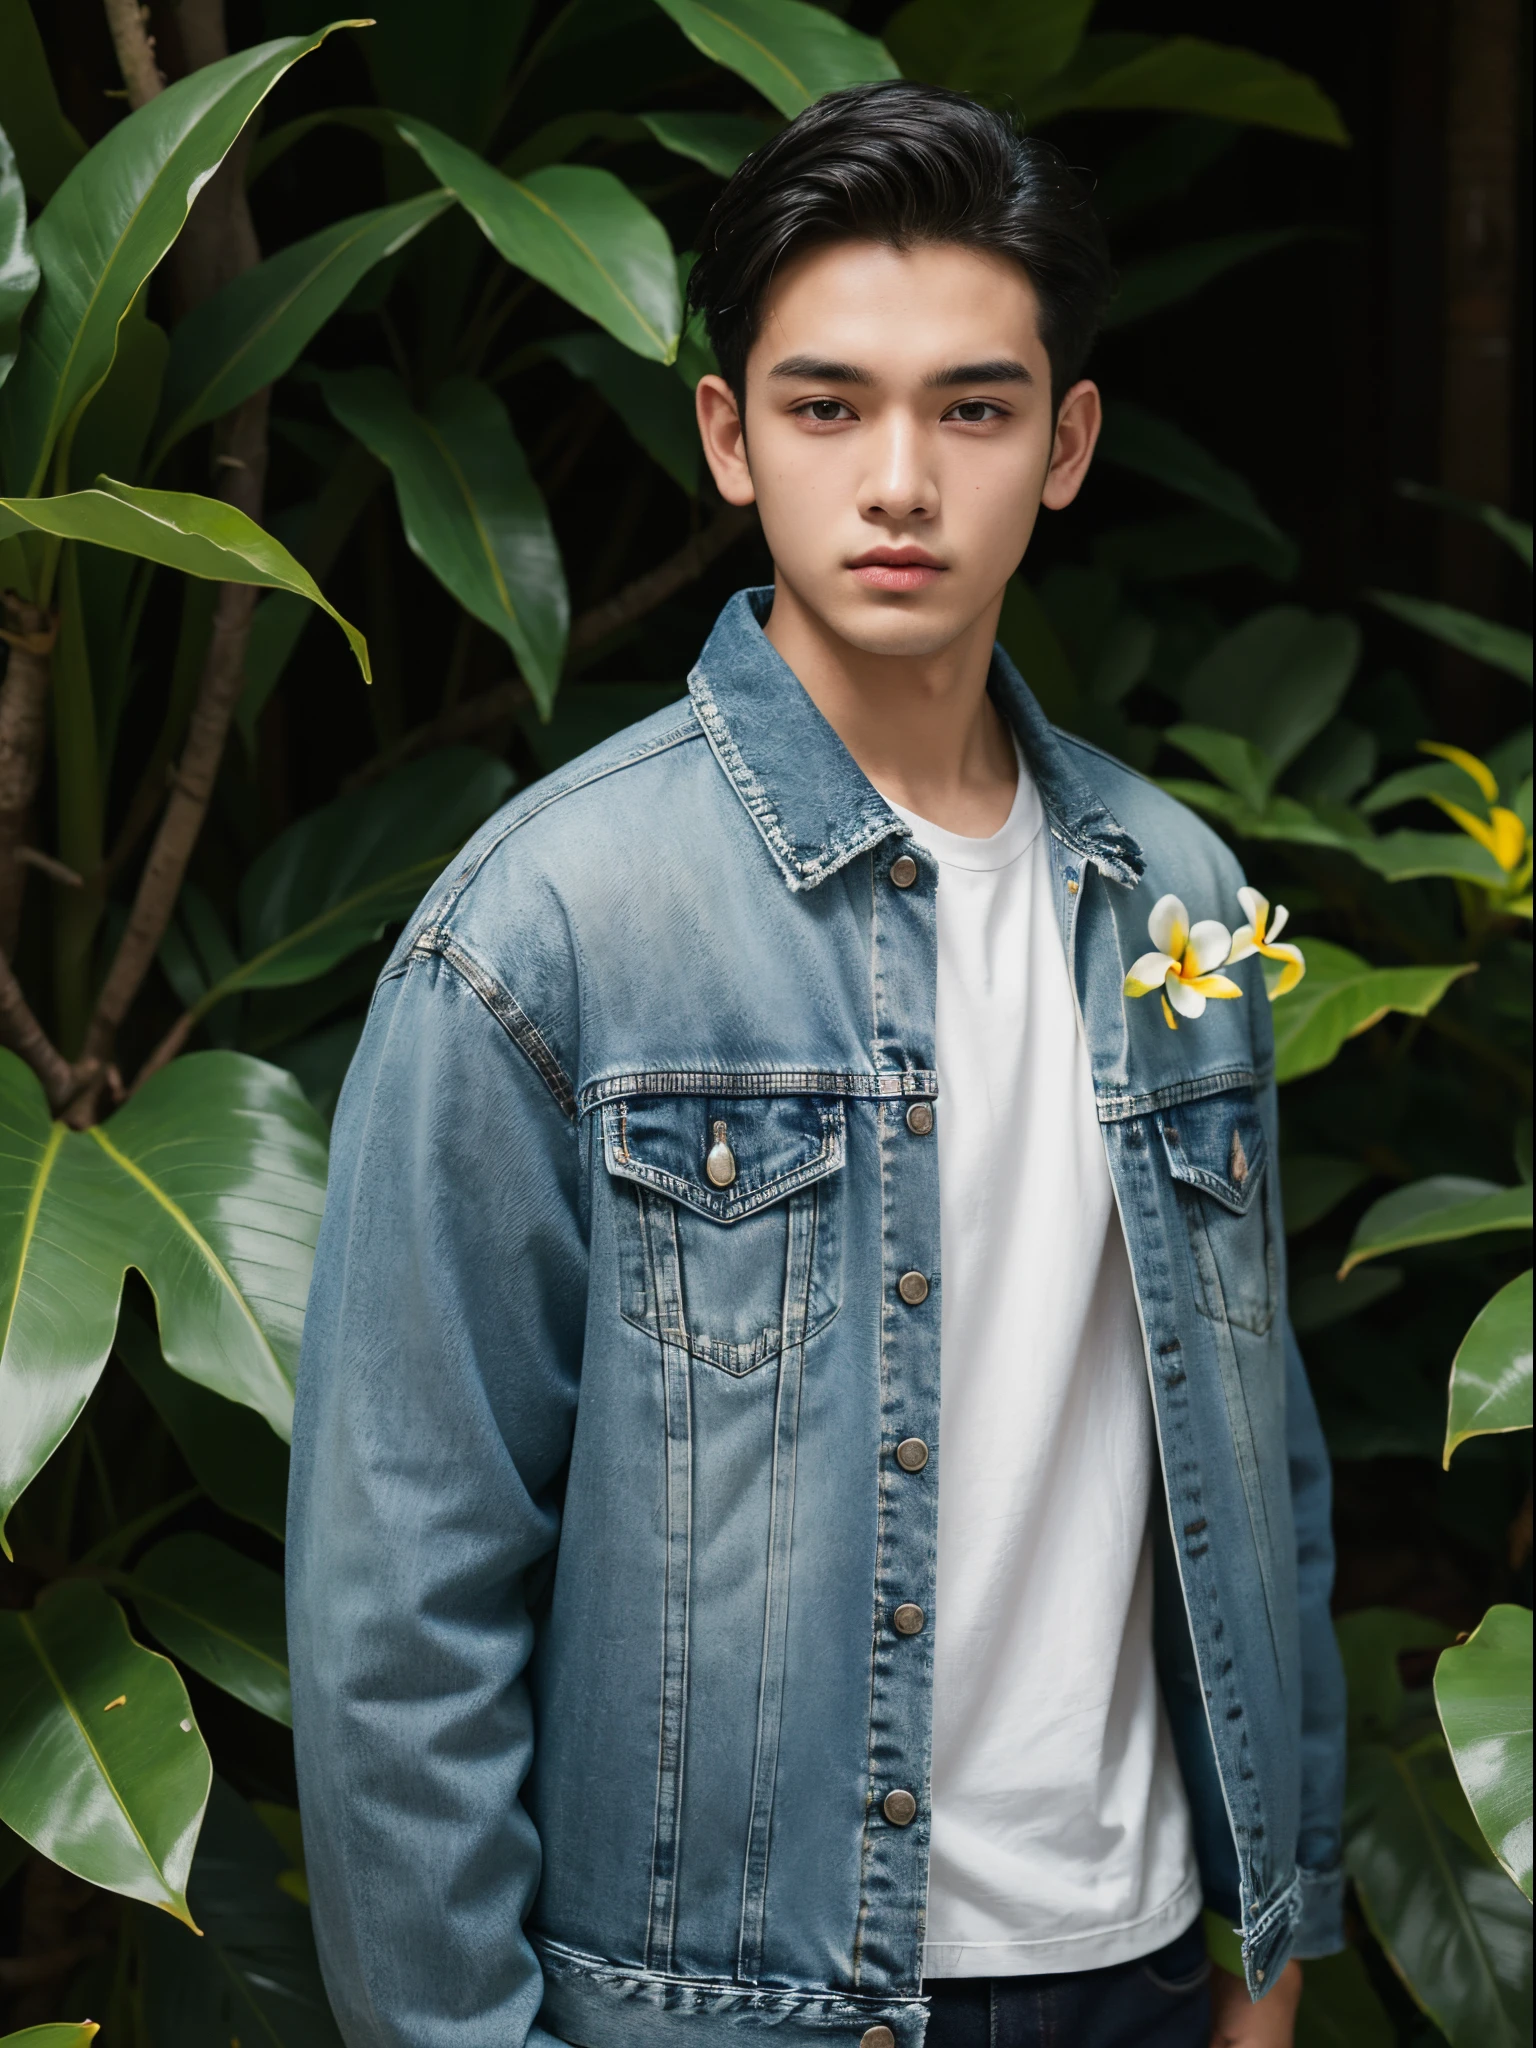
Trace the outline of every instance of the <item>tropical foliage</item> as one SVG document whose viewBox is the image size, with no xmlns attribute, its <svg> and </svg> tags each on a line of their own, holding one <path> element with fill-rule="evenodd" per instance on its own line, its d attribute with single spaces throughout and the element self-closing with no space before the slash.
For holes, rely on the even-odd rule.
<svg viewBox="0 0 1536 2048">
<path fill-rule="evenodd" d="M 1086 138 L 1123 266 L 1111 322 L 1119 333 L 1310 234 L 1305 223 L 1167 244 L 1158 219 L 1254 129 L 1298 150 L 1347 144 L 1340 113 L 1312 81 L 1263 55 L 1190 37 L 1096 33 L 1091 0 L 913 0 L 865 30 L 798 0 L 381 1 L 377 23 L 318 26 L 297 0 L 266 0 L 264 40 L 229 51 L 220 0 L 103 1 L 121 97 L 88 148 L 61 105 L 58 30 L 47 0 L 0 1 L 0 1051 L 0 1505 L 9 1559 L 0 1594 L 0 1876 L 11 1876 L 25 1957 L 0 1969 L 27 2042 L 86 2043 L 99 2013 L 108 2043 L 336 2042 L 311 1939 L 292 1774 L 280 1566 L 292 1386 L 332 1108 L 383 948 L 430 878 L 509 790 L 675 695 L 710 608 L 689 595 L 749 557 L 750 523 L 708 497 L 690 411 L 707 346 L 681 319 L 690 241 L 717 182 L 784 120 L 836 85 L 906 73 L 1014 104 L 1031 124 Z M 1295 1309 L 1341 1471 L 1391 1457 L 1447 1466 L 1436 1511 L 1484 1566 L 1465 1642 L 1425 1617 L 1370 1609 L 1340 1624 L 1351 1678 L 1351 1951 L 1309 1971 L 1302 2032 L 1313 2043 L 1406 2040 L 1421 2023 L 1478 2048 L 1526 2037 L 1531 2013 L 1530 1499 L 1517 1450 L 1531 1421 L 1530 1274 L 1511 1247 L 1530 1225 L 1530 726 L 1480 756 L 1433 726 L 1412 683 L 1362 656 L 1366 633 L 1411 624 L 1529 686 L 1530 638 L 1409 593 L 1362 592 L 1357 616 L 1319 616 L 1284 598 L 1299 552 L 1247 483 L 1173 421 L 1111 392 L 1103 463 L 1148 496 L 1152 517 L 1097 525 L 1083 558 L 1010 587 L 1002 634 L 1054 716 L 1153 772 L 1234 838 L 1265 893 L 1236 940 L 1284 977 L 1299 933 L 1308 974 L 1276 1010 Z M 1427 493 L 1423 517 L 1480 518 L 1531 563 L 1528 527 Z M 1156 942 L 1186 1003 L 1167 919 Z"/>
</svg>

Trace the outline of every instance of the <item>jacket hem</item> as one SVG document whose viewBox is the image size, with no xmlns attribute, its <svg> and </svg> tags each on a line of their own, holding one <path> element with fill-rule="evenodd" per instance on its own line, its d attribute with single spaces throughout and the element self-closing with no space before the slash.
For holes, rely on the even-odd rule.
<svg viewBox="0 0 1536 2048">
<path fill-rule="evenodd" d="M 535 1934 L 529 1936 L 544 1973 L 545 1995 L 538 2022 L 572 2048 L 674 2048 L 674 2043 L 739 2043 L 744 2036 L 771 2030 L 777 2048 L 822 2048 L 834 2041 L 844 2044 L 879 2024 L 891 2030 L 898 2048 L 921 2048 L 928 2015 L 928 2003 L 919 1997 L 895 1998 L 750 1986 L 719 1979 L 690 1977 L 621 1966 Z"/>
<path fill-rule="evenodd" d="M 1295 1928 L 1293 1953 L 1302 1960 L 1324 1957 L 1342 1951 L 1346 1946 L 1343 1912 L 1344 1876 L 1340 1867 L 1320 1872 L 1299 1870 L 1300 1908 Z"/>
</svg>

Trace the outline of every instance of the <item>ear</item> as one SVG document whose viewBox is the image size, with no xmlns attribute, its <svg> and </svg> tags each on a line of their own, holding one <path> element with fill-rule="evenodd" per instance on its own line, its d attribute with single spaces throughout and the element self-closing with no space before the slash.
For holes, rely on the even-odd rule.
<svg viewBox="0 0 1536 2048">
<path fill-rule="evenodd" d="M 755 492 L 747 460 L 744 427 L 735 396 L 723 378 L 713 373 L 702 377 L 696 389 L 696 412 L 704 453 L 718 491 L 725 502 L 738 508 L 755 503 Z"/>
<path fill-rule="evenodd" d="M 1085 379 L 1072 386 L 1065 395 L 1058 413 L 1050 463 L 1040 501 L 1049 509 L 1062 509 L 1071 503 L 1078 494 L 1090 464 L 1102 424 L 1102 403 L 1097 385 Z"/>
</svg>

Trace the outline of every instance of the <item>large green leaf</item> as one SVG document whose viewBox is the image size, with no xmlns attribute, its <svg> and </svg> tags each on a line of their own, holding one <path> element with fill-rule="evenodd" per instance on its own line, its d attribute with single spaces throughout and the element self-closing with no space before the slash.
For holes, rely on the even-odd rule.
<svg viewBox="0 0 1536 2048">
<path fill-rule="evenodd" d="M 297 593 L 329 614 L 343 630 L 366 679 L 371 676 L 366 639 L 326 599 L 308 572 L 270 534 L 233 505 L 193 494 L 139 489 L 102 476 L 95 488 L 46 497 L 0 498 L 0 538 L 28 529 L 127 552 L 197 576 Z"/>
<path fill-rule="evenodd" d="M 1359 659 L 1360 633 L 1354 622 L 1340 615 L 1319 616 L 1294 606 L 1278 606 L 1256 613 L 1216 643 L 1175 690 L 1188 721 L 1237 734 L 1256 743 L 1281 770 L 1336 716 Z"/>
<path fill-rule="evenodd" d="M 1301 984 L 1273 1006 L 1277 1082 L 1290 1081 L 1329 1065 L 1347 1040 L 1364 1034 L 1390 1012 L 1422 1017 L 1430 1012 L 1456 981 L 1474 971 L 1470 963 L 1430 966 L 1375 967 L 1347 949 L 1325 941 L 1311 940 L 1302 945 L 1308 971 Z"/>
<path fill-rule="evenodd" d="M 1409 1184 L 1376 1201 L 1357 1224 L 1340 1277 L 1362 1261 L 1416 1246 L 1459 1240 L 1477 1234 L 1532 1229 L 1532 1191 L 1529 1184 L 1505 1188 L 1484 1180 L 1454 1175 L 1437 1175 Z"/>
<path fill-rule="evenodd" d="M 1103 323 L 1107 329 L 1122 326 L 1188 299 L 1218 277 L 1244 263 L 1309 238 L 1319 231 L 1299 227 L 1243 231 L 1173 248 L 1126 264 L 1119 274 L 1116 291 Z"/>
<path fill-rule="evenodd" d="M 672 371 L 640 358 L 607 335 L 589 331 L 551 339 L 542 346 L 572 374 L 594 385 L 616 412 L 636 441 L 691 496 L 697 494 L 702 464 L 702 452 L 692 395 Z"/>
<path fill-rule="evenodd" d="M 681 323 L 681 306 L 673 253 L 664 227 L 612 173 L 590 166 L 550 165 L 522 179 L 511 179 L 479 156 L 422 121 L 403 116 L 398 125 L 400 135 L 419 151 L 434 176 L 453 192 L 504 259 L 550 288 L 642 356 L 670 364 L 676 355 Z"/>
<path fill-rule="evenodd" d="M 40 273 L 28 233 L 26 197 L 10 143 L 0 127 L 0 384 L 4 383 L 14 363 L 19 345 L 22 319 L 38 285 Z"/>
<path fill-rule="evenodd" d="M 745 158 L 777 132 L 780 124 L 754 116 L 719 113 L 657 112 L 637 116 L 639 124 L 657 142 L 672 153 L 696 162 L 720 177 L 729 178 Z"/>
<path fill-rule="evenodd" d="M 187 1377 L 256 1409 L 285 1438 L 291 1425 L 294 1371 L 325 1179 L 323 1130 L 291 1075 L 246 1056 L 216 1051 L 182 1058 L 157 1074 L 106 1124 L 78 1133 L 50 1121 L 38 1081 L 14 1055 L 0 1051 L 0 1323 L 0 1411 L 8 1418 L 0 1444 L 0 1515 L 4 1515 L 66 1434 L 96 1382 L 113 1340 L 124 1273 L 130 1265 L 142 1273 L 156 1297 L 164 1358 Z"/>
<path fill-rule="evenodd" d="M 322 383 L 327 402 L 336 418 L 391 470 L 408 543 L 414 552 L 461 604 L 509 645 L 541 709 L 552 704 L 564 658 L 570 612 L 560 555 L 543 502 L 501 401 L 487 385 L 458 377 L 438 388 L 424 413 L 415 412 L 399 379 L 379 367 L 326 375 Z"/>
<path fill-rule="evenodd" d="M 1294 2048 L 1398 2048 L 1398 2032 L 1375 1990 L 1359 1949 L 1352 1946 L 1335 1955 L 1307 1960 L 1304 1967 L 1301 2002 L 1296 2017 Z"/>
<path fill-rule="evenodd" d="M 1216 459 L 1175 424 L 1132 402 L 1118 402 L 1108 409 L 1098 448 L 1100 457 L 1152 480 L 1262 535 L 1289 567 L 1294 565 L 1295 546 L 1270 520 L 1244 479 Z"/>
<path fill-rule="evenodd" d="M 1529 1270 L 1501 1288 L 1483 1307 L 1462 1340 L 1452 1366 L 1443 1462 L 1446 1470 L 1459 1443 L 1478 1435 L 1533 1428 L 1532 1274 Z"/>
<path fill-rule="evenodd" d="M 1491 853 L 1468 835 L 1457 832 L 1402 830 L 1374 837 L 1368 835 L 1349 841 L 1347 848 L 1358 860 L 1392 882 L 1431 877 L 1455 878 L 1502 891 L 1510 879 Z"/>
<path fill-rule="evenodd" d="M 30 0 L 0 0 L 0 125 L 14 147 L 28 194 L 38 205 L 46 201 L 86 151 L 79 133 L 62 113 Z"/>
<path fill-rule="evenodd" d="M 321 1980 L 309 1912 L 285 1890 L 290 1858 L 248 1804 L 216 1777 L 191 1874 L 189 1894 L 202 1940 L 160 1915 L 144 1915 L 140 1927 L 146 2036 L 159 2048 L 220 2048 L 241 2041 L 251 2048 L 343 2048 Z"/>
<path fill-rule="evenodd" d="M 260 45 L 201 68 L 175 83 L 110 130 L 66 177 L 34 224 L 33 240 L 43 279 L 15 370 L 0 399 L 0 447 L 9 488 L 29 496 L 41 489 L 55 442 L 81 402 L 104 378 L 111 365 L 119 323 L 142 285 L 176 238 L 199 190 L 222 160 L 254 110 L 288 69 L 331 33 L 329 28 Z"/>
<path fill-rule="evenodd" d="M 1378 590 L 1367 593 L 1377 605 L 1391 615 L 1457 649 L 1509 673 L 1529 685 L 1533 674 L 1532 635 L 1439 602 Z"/>
<path fill-rule="evenodd" d="M 74 1580 L 53 1587 L 31 1611 L 0 1611 L 0 1661 L 7 1679 L 0 1691 L 0 1817 L 46 1856 L 87 1881 L 158 1907 L 193 1925 L 186 1902 L 187 1878 L 211 1779 L 211 1763 L 175 1665 L 135 1643 L 122 1610 L 97 1584 Z"/>
<path fill-rule="evenodd" d="M 842 87 L 900 76 L 897 63 L 882 42 L 858 32 L 821 8 L 788 0 L 656 0 L 700 52 L 747 81 L 789 119 L 824 95 Z"/>
<path fill-rule="evenodd" d="M 1533 529 L 1530 522 L 1517 519 L 1493 505 L 1468 499 L 1449 491 L 1413 482 L 1401 482 L 1397 488 L 1402 496 L 1478 522 L 1493 532 L 1515 552 L 1529 571 L 1533 564 Z"/>
<path fill-rule="evenodd" d="M 1532 1615 L 1529 1608 L 1496 1604 L 1465 1643 L 1445 1650 L 1437 1663 L 1434 1684 L 1436 1702 L 1458 1776 L 1483 1835 L 1506 1872 L 1530 1901 L 1532 1894 L 1533 1743 L 1532 1738 Z"/>
<path fill-rule="evenodd" d="M 0 2048 L 87 2048 L 100 2030 L 98 2024 L 88 2020 L 80 2023 L 45 2023 L 0 2037 Z"/>
<path fill-rule="evenodd" d="M 257 1711 L 288 1726 L 292 1725 L 282 1576 L 209 1536 L 188 1532 L 161 1541 L 138 1561 L 127 1586 L 145 1626 L 180 1660 Z"/>
<path fill-rule="evenodd" d="M 1012 100 L 1027 106 L 1035 87 L 1064 67 L 1077 49 L 1095 0 L 1036 0 L 1025 6 L 1017 0 L 971 0 L 962 8 L 950 0 L 909 0 L 884 27 L 884 40 L 906 76 L 992 100 Z"/>
<path fill-rule="evenodd" d="M 408 244 L 453 202 L 447 192 L 432 192 L 341 221 L 285 249 L 238 276 L 179 323 L 174 334 L 156 433 L 155 469 L 169 448 L 195 427 L 223 414 L 289 369 L 312 337 L 339 307 L 358 281 L 374 266 Z"/>
<path fill-rule="evenodd" d="M 119 1359 L 166 1426 L 199 1485 L 225 1512 L 261 1528 L 281 1542 L 285 1533 L 289 1456 L 287 1444 L 252 1409 L 210 1391 L 165 1365 L 155 1333 L 126 1305 L 120 1317 L 114 1348 Z"/>
<path fill-rule="evenodd" d="M 1026 111 L 1033 124 L 1073 109 L 1159 110 L 1198 114 L 1236 123 L 1270 126 L 1314 140 L 1344 145 L 1349 138 L 1337 108 L 1312 79 L 1258 53 L 1184 35 L 1161 39 L 1126 34 L 1085 37 L 1072 61 L 1033 94 Z"/>
</svg>

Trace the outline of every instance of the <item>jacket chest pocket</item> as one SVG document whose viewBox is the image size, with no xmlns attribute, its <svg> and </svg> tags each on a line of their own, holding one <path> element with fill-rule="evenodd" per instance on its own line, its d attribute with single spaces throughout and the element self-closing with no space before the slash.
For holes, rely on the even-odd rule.
<svg viewBox="0 0 1536 2048">
<path fill-rule="evenodd" d="M 1276 1251 L 1271 1230 L 1266 1137 L 1256 1102 L 1249 1092 L 1217 1094 L 1156 1115 L 1168 1166 L 1187 1227 L 1195 1270 L 1197 1307 L 1206 1316 L 1258 1334 L 1267 1332 L 1274 1318 L 1277 1286 Z"/>
<path fill-rule="evenodd" d="M 840 1307 L 842 1287 L 840 1179 L 845 1157 L 845 1105 L 835 1096 L 714 1097 L 702 1096 L 631 1097 L 602 1106 L 603 1157 L 612 1180 L 621 1315 L 649 1335 L 733 1376 L 745 1376 L 825 1328 Z"/>
</svg>

